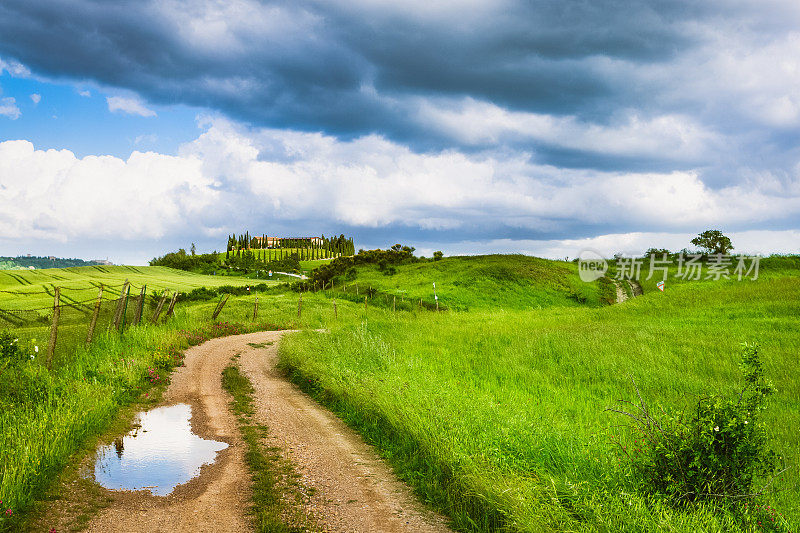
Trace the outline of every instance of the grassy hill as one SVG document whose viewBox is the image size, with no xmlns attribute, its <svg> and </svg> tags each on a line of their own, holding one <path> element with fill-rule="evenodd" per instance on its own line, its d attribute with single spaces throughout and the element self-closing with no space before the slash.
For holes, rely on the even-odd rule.
<svg viewBox="0 0 800 533">
<path fill-rule="evenodd" d="M 343 282 L 350 286 L 373 287 L 385 293 L 413 300 L 433 301 L 433 282 L 440 304 L 452 310 L 481 310 L 498 309 L 517 310 L 564 306 L 570 307 L 581 306 L 598 307 L 615 301 L 615 290 L 612 280 L 620 269 L 616 261 L 609 261 L 608 277 L 589 283 L 583 282 L 579 277 L 577 263 L 544 259 L 520 255 L 485 255 L 481 256 L 452 256 L 441 260 L 399 264 L 393 268 L 382 268 L 376 264 L 357 264 L 350 273 L 336 278 L 334 284 L 340 286 Z M 708 284 L 733 285 L 739 283 L 752 283 L 753 272 L 739 281 L 734 271 L 736 264 L 735 260 L 730 268 L 728 277 L 717 280 L 708 277 L 709 269 L 707 262 L 703 263 L 700 279 L 686 279 L 678 276 L 677 263 L 669 266 L 666 284 L 669 291 L 681 286 L 702 287 Z M 758 280 L 763 281 L 800 276 L 800 256 L 773 256 L 759 259 Z M 645 293 L 657 292 L 656 283 L 664 275 L 657 271 L 648 281 L 649 260 L 642 260 L 640 283 Z"/>
<path fill-rule="evenodd" d="M 350 286 L 373 287 L 383 292 L 412 300 L 433 301 L 435 282 L 437 295 L 441 305 L 453 310 L 520 309 L 583 305 L 600 306 L 609 289 L 602 282 L 586 283 L 580 281 L 576 264 L 519 255 L 450 256 L 441 260 L 400 264 L 390 269 L 382 269 L 378 264 L 364 264 L 356 266 L 354 271 L 335 280 L 334 284 L 340 286 L 345 283 Z"/>
</svg>

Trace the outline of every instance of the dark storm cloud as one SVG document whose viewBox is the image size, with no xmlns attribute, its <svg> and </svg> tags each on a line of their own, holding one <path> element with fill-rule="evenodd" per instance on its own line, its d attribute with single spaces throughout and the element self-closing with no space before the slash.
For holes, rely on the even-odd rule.
<svg viewBox="0 0 800 533">
<path fill-rule="evenodd" d="M 47 75 L 89 79 L 134 90 L 161 104 L 179 102 L 211 107 L 256 124 L 311 129 L 354 135 L 374 131 L 409 140 L 422 133 L 406 119 L 406 111 L 394 99 L 435 93 L 457 97 L 470 96 L 514 109 L 561 114 L 585 113 L 602 117 L 617 108 L 614 102 L 636 96 L 623 79 L 613 79 L 599 70 L 595 59 L 602 57 L 634 62 L 666 61 L 693 43 L 679 23 L 694 13 L 693 2 L 571 2 L 559 1 L 511 4 L 500 10 L 481 7 L 431 18 L 410 16 L 385 9 L 346 7 L 328 3 L 267 3 L 244 5 L 254 16 L 286 18 L 296 25 L 290 29 L 238 35 L 236 26 L 229 30 L 244 45 L 230 49 L 200 48 L 180 36 L 180 26 L 203 17 L 202 3 L 185 3 L 183 19 L 169 18 L 152 3 L 138 2 L 5 0 L 0 6 L 0 53 Z"/>
<path fill-rule="evenodd" d="M 756 4 L 684 0 L 575 0 L 463 2 L 460 7 L 450 2 L 258 2 L 250 0 L 223 2 L 197 1 L 5 0 L 0 3 L 0 57 L 13 58 L 46 76 L 93 80 L 101 84 L 133 90 L 155 104 L 182 103 L 207 107 L 254 125 L 324 132 L 346 139 L 374 132 L 422 151 L 449 148 L 466 151 L 504 148 L 535 153 L 537 162 L 561 166 L 619 171 L 684 169 L 690 166 L 714 167 L 704 179 L 713 184 L 736 172 L 732 168 L 755 159 L 739 146 L 773 144 L 776 150 L 760 165 L 771 170 L 786 167 L 786 151 L 796 144 L 798 129 L 795 123 L 778 136 L 732 94 L 725 95 L 726 87 L 718 87 L 706 64 L 710 57 L 691 55 L 721 36 L 746 35 L 757 46 L 796 28 L 797 10 L 779 0 Z M 690 149 L 611 151 L 565 143 L 564 136 L 516 134 L 467 142 L 454 133 L 419 120 L 420 102 L 434 99 L 457 105 L 465 99 L 487 103 L 509 112 L 575 117 L 584 124 L 610 127 L 632 110 L 635 122 L 673 113 L 689 116 L 707 137 L 718 132 L 731 136 L 730 153 L 682 155 Z M 625 142 L 652 134 L 636 131 Z"/>
</svg>

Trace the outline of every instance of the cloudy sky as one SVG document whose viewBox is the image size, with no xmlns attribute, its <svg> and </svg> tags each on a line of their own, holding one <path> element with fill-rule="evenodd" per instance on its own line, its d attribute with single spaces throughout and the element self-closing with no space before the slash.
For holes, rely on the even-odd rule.
<svg viewBox="0 0 800 533">
<path fill-rule="evenodd" d="M 0 255 L 51 254 L 137 263 L 194 241 L 200 250 L 224 249 L 227 233 L 354 234 L 358 247 L 384 247 L 400 241 L 427 253 L 521 252 L 552 257 L 576 256 L 582 248 L 634 253 L 651 246 L 681 249 L 702 229 L 721 228 L 741 252 L 800 252 L 800 4 L 795 0 L 592 0 L 439 0 L 256 1 L 244 0 L 3 0 L 0 4 Z"/>
</svg>

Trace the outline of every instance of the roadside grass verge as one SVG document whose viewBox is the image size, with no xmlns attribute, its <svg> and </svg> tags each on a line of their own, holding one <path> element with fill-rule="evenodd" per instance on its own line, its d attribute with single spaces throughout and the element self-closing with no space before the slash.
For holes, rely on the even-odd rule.
<svg viewBox="0 0 800 533">
<path fill-rule="evenodd" d="M 252 500 L 251 512 L 254 517 L 256 530 L 263 533 L 275 533 L 304 532 L 313 530 L 312 524 L 302 513 L 300 509 L 304 498 L 299 488 L 296 475 L 290 463 L 281 456 L 279 449 L 265 446 L 262 441 L 269 434 L 269 429 L 264 425 L 256 423 L 253 418 L 254 412 L 253 387 L 245 375 L 241 373 L 237 363 L 238 355 L 232 358 L 232 364 L 224 369 L 222 376 L 222 387 L 232 396 L 231 409 L 237 416 L 240 432 L 247 448 L 245 455 L 245 460 L 251 472 Z"/>
<path fill-rule="evenodd" d="M 666 293 L 654 292 L 617 306 L 417 315 L 375 313 L 367 320 L 349 320 L 331 325 L 327 333 L 307 331 L 284 338 L 279 351 L 281 362 L 295 382 L 331 408 L 380 450 L 423 499 L 450 514 L 458 528 L 467 531 L 758 531 L 758 516 L 725 512 L 702 504 L 681 510 L 639 492 L 617 462 L 611 436 L 620 420 L 603 410 L 622 399 L 636 399 L 632 377 L 653 409 L 682 410 L 696 403 L 699 394 L 734 394 L 741 377 L 738 366 L 741 341 L 759 342 L 767 376 L 778 388 L 765 413 L 771 447 L 791 469 L 775 481 L 774 489 L 755 501 L 778 510 L 778 530 L 796 530 L 800 524 L 800 433 L 800 381 L 795 370 L 799 349 L 800 277 L 770 276 L 757 282 L 681 284 Z"/>
</svg>

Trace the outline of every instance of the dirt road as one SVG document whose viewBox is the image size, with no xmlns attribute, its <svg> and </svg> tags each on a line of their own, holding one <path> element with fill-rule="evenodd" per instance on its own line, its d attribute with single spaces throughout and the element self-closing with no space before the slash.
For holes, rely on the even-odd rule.
<svg viewBox="0 0 800 533">
<path fill-rule="evenodd" d="M 187 351 L 185 365 L 174 373 L 163 404 L 188 403 L 192 405 L 192 428 L 199 436 L 227 442 L 230 446 L 220 454 L 216 463 L 202 468 L 201 475 L 166 497 L 156 497 L 144 492 L 114 492 L 114 502 L 90 523 L 89 532 L 211 531 L 215 533 L 248 531 L 252 528 L 246 512 L 249 504 L 249 474 L 243 460 L 244 446 L 239 437 L 235 418 L 228 409 L 229 398 L 221 386 L 221 373 L 235 354 L 241 354 L 239 364 L 254 386 L 257 405 L 256 419 L 270 428 L 269 445 L 278 446 L 300 475 L 302 484 L 313 489 L 309 508 L 305 510 L 323 530 L 334 532 L 429 532 L 448 531 L 445 520 L 425 509 L 417 502 L 407 486 L 397 480 L 372 449 L 341 421 L 281 377 L 274 369 L 281 332 L 267 332 L 215 339 Z"/>
</svg>

